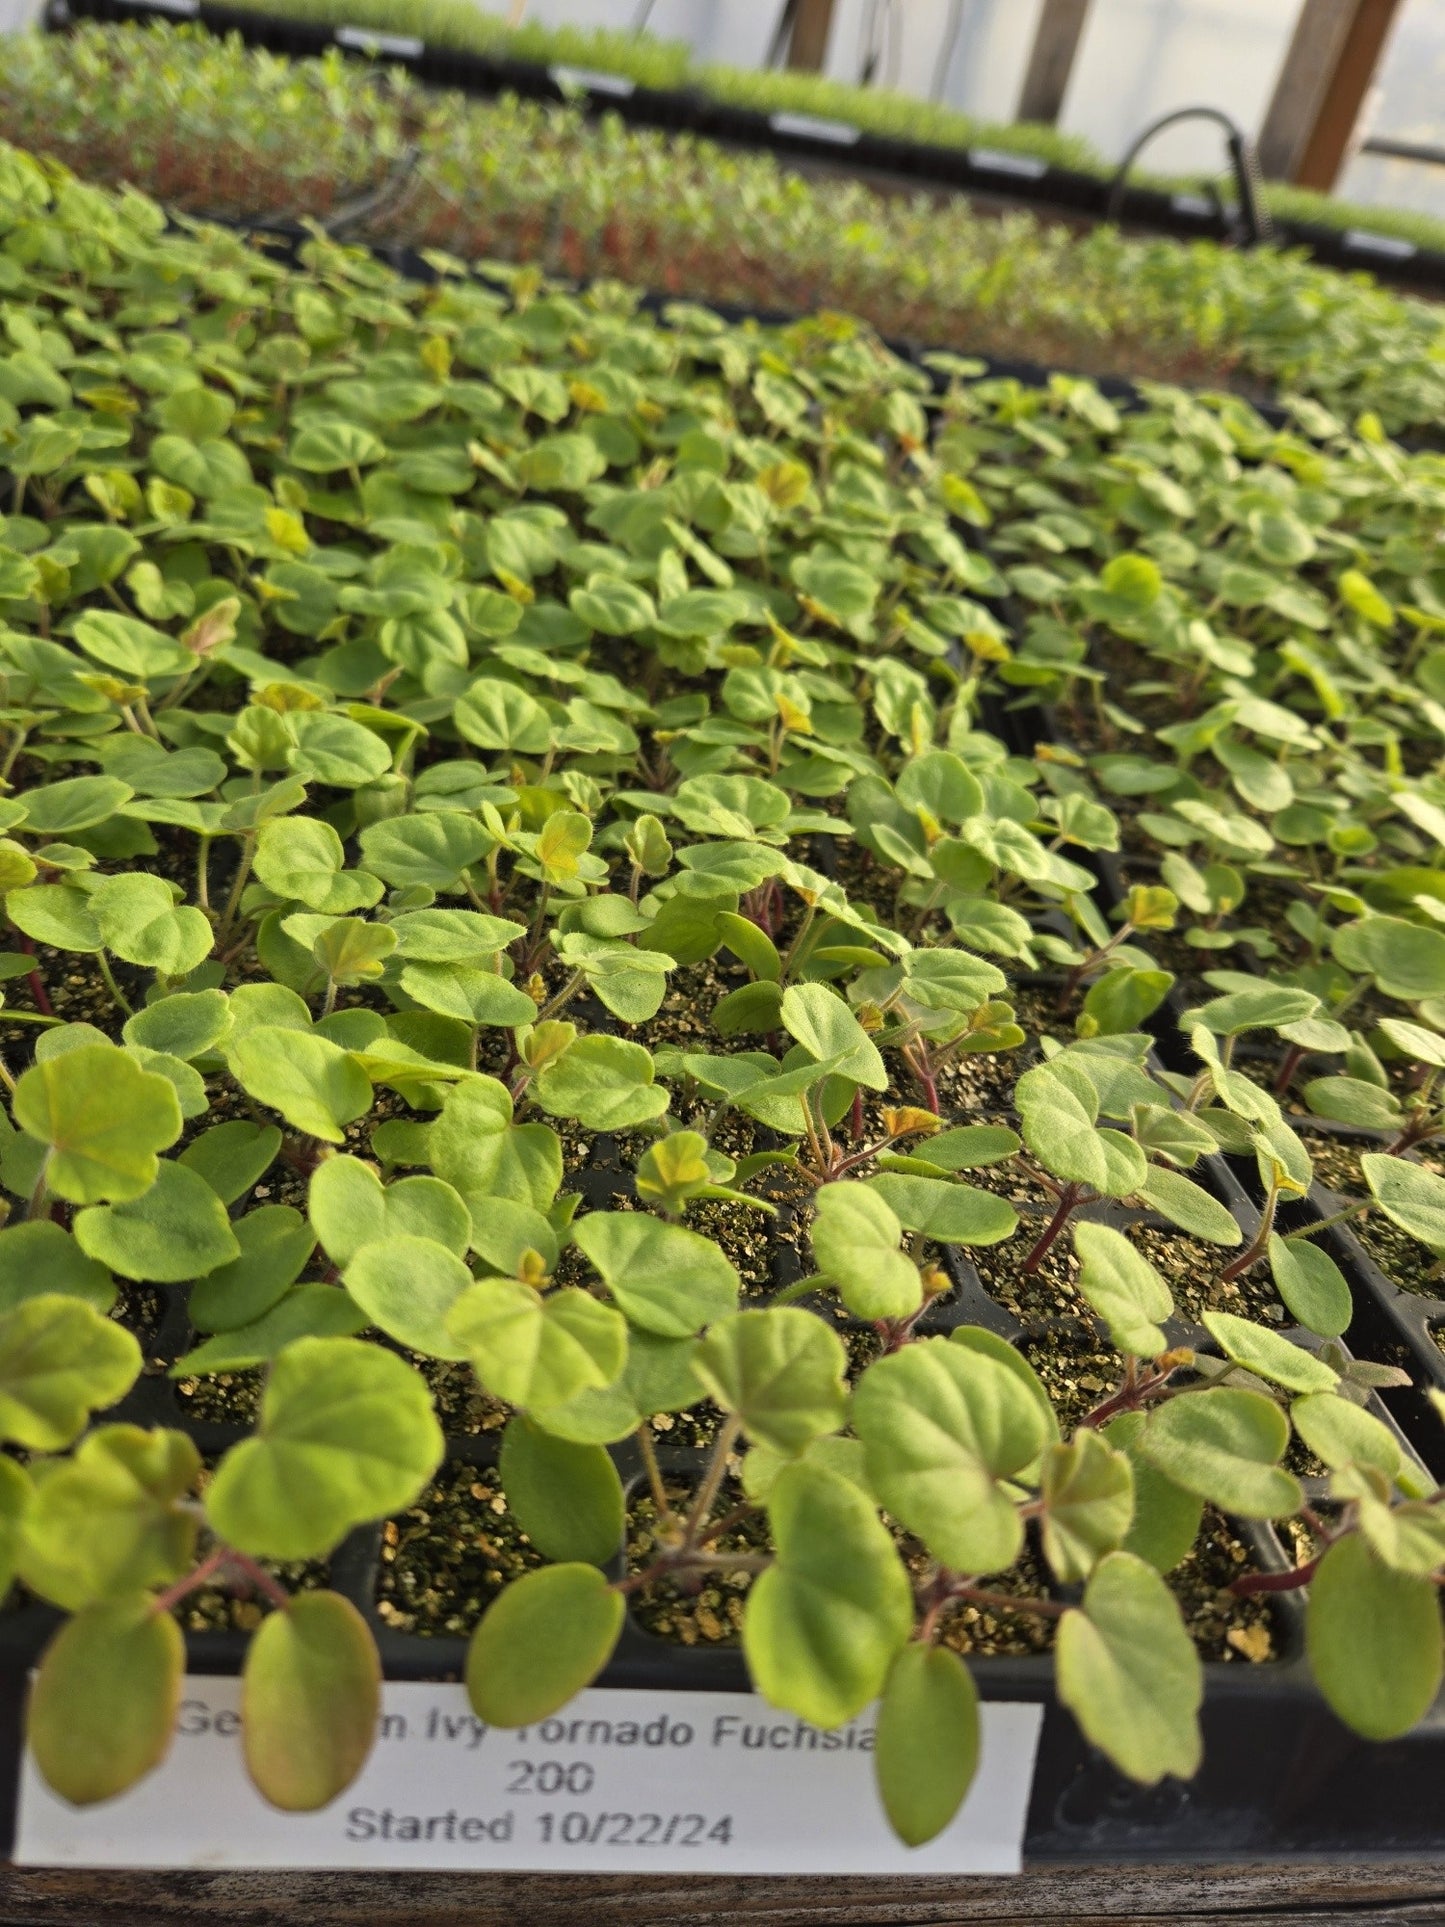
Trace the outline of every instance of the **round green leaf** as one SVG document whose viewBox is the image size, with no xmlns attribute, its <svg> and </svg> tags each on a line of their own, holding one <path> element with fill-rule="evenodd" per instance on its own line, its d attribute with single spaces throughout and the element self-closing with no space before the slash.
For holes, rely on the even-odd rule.
<svg viewBox="0 0 1445 1927">
<path fill-rule="evenodd" d="M 252 1097 L 278 1112 L 298 1130 L 335 1144 L 344 1141 L 344 1126 L 366 1113 L 372 1102 L 372 1084 L 353 1056 L 322 1035 L 263 1025 L 248 1032 L 233 1046 L 232 1059 L 238 1078 Z"/>
<path fill-rule="evenodd" d="M 1359 1534 L 1348 1534 L 1329 1546 L 1310 1583 L 1306 1619 L 1306 1648 L 1312 1671 L 1329 1706 L 1346 1725 L 1370 1740 L 1389 1740 L 1407 1733 L 1432 1705 L 1442 1678 L 1442 1630 L 1438 1589 L 1429 1578 L 1396 1571 L 1375 1558 Z"/>
<path fill-rule="evenodd" d="M 49 1147 L 45 1177 L 50 1188 L 68 1201 L 79 1204 L 136 1199 L 157 1179 L 157 1152 L 175 1142 L 182 1129 L 182 1117 L 174 1086 L 167 1078 L 143 1070 L 124 1051 L 97 1043 L 34 1064 L 17 1082 L 13 1104 L 15 1120 L 29 1135 Z"/>
<path fill-rule="evenodd" d="M 316 1811 L 333 1801 L 358 1776 L 373 1746 L 381 1705 L 381 1663 L 372 1634 L 354 1604 L 335 1592 L 322 1590 L 297 1594 L 287 1609 L 270 1612 L 250 1642 L 242 1675 L 242 1733 L 246 1765 L 253 1781 L 268 1802 L 286 1811 Z"/>
<path fill-rule="evenodd" d="M 816 1263 L 837 1287 L 848 1311 L 864 1319 L 905 1318 L 916 1312 L 922 1302 L 922 1281 L 916 1264 L 898 1249 L 903 1227 L 883 1196 L 870 1187 L 855 1181 L 826 1184 L 817 1192 L 816 1215 L 810 1232 Z"/>
<path fill-rule="evenodd" d="M 715 1244 L 699 1234 L 639 1212 L 593 1212 L 575 1221 L 573 1241 L 601 1275 L 626 1317 L 646 1329 L 670 1337 L 686 1337 L 736 1309 L 741 1282 L 735 1269 Z"/>
<path fill-rule="evenodd" d="M 1081 1608 L 1070 1608 L 1060 1621 L 1055 1658 L 1058 1697 L 1071 1710 L 1087 1738 L 1130 1778 L 1150 1786 L 1168 1774 L 1188 1779 L 1197 1771 L 1203 1749 L 1197 1714 L 1203 1698 L 1203 1670 L 1175 1599 L 1157 1572 L 1142 1560 L 1122 1551 L 1108 1554 L 1096 1568 L 1085 1590 Z"/>
<path fill-rule="evenodd" d="M 594 1564 L 568 1562 L 525 1574 L 506 1588 L 489 1607 L 473 1634 L 466 1661 L 466 1685 L 473 1710 L 490 1725 L 506 1728 L 532 1724 L 553 1714 L 596 1678 L 609 1661 L 624 1623 L 625 1607 L 621 1594 L 613 1590 Z"/>
<path fill-rule="evenodd" d="M 1272 1232 L 1267 1246 L 1273 1280 L 1283 1303 L 1301 1326 L 1323 1337 L 1338 1337 L 1348 1328 L 1353 1316 L 1353 1303 L 1348 1283 L 1334 1260 L 1306 1239 L 1286 1239 Z"/>
<path fill-rule="evenodd" d="M 1137 1444 L 1140 1455 L 1176 1484 L 1227 1511 L 1249 1518 L 1279 1518 L 1297 1512 L 1303 1498 L 1297 1479 L 1278 1466 L 1289 1442 L 1289 1422 L 1273 1401 L 1259 1393 L 1232 1387 L 1214 1387 L 1178 1396 L 1152 1411 Z"/>
<path fill-rule="evenodd" d="M 154 1184 L 139 1197 L 117 1204 L 92 1206 L 76 1214 L 74 1229 L 77 1242 L 85 1253 L 127 1279 L 176 1284 L 197 1279 L 239 1257 L 242 1250 L 222 1204 L 203 1177 L 186 1165 L 168 1160 L 160 1163 Z"/>
<path fill-rule="evenodd" d="M 1036 1459 L 1046 1439 L 1045 1421 L 1031 1390 L 1008 1368 L 983 1352 L 929 1338 L 876 1361 L 863 1375 L 854 1395 L 854 1427 L 865 1443 L 869 1479 L 884 1507 L 921 1538 L 938 1559 L 958 1570 L 977 1573 L 1001 1570 L 1017 1558 L 1024 1532 L 1011 1497 L 1001 1484 Z"/>
<path fill-rule="evenodd" d="M 522 1530 L 545 1558 L 559 1563 L 572 1561 L 604 1566 L 618 1554 L 623 1540 L 625 1506 L 622 1483 L 612 1459 L 600 1445 L 573 1443 L 545 1431 L 521 1413 L 510 1419 L 503 1437 L 499 1467 L 507 1504 Z"/>
<path fill-rule="evenodd" d="M 177 1579 L 193 1562 L 198 1521 L 178 1503 L 187 1497 L 202 1463 L 196 1447 L 182 1432 L 116 1424 L 93 1430 L 66 1460 L 50 1462 L 43 1479 L 43 1502 L 31 1510 L 22 1539 L 20 1565 L 27 1586 L 71 1611 L 115 1595 Z"/>
<path fill-rule="evenodd" d="M 875 1766 L 880 1796 L 893 1829 L 908 1846 L 921 1846 L 947 1828 L 967 1795 L 978 1767 L 980 1738 L 977 1690 L 966 1667 L 954 1652 L 935 1646 L 910 1643 L 898 1652 L 890 1669 L 877 1717 Z"/>
<path fill-rule="evenodd" d="M 452 1251 L 430 1238 L 396 1234 L 362 1246 L 348 1263 L 342 1279 L 349 1294 L 379 1328 L 409 1348 L 437 1358 L 459 1360 L 468 1356 L 468 1348 L 450 1334 L 447 1320 L 455 1304 L 474 1282 L 466 1264 Z"/>
<path fill-rule="evenodd" d="M 70 1444 L 84 1426 L 90 1412 L 114 1404 L 133 1386 L 144 1362 L 136 1338 L 77 1297 L 45 1295 L 28 1299 L 0 1317 L 0 1437 L 39 1451 L 56 1451 Z"/>
<path fill-rule="evenodd" d="M 207 1514 L 214 1531 L 225 1541 L 256 1557 L 295 1560 L 324 1556 L 355 1526 L 411 1504 L 443 1458 L 443 1440 L 424 1379 L 395 1354 L 350 1338 L 302 1338 L 276 1357 L 266 1384 L 257 1433 L 226 1452 L 207 1494 Z"/>
<path fill-rule="evenodd" d="M 841 1340 L 829 1326 L 811 1313 L 787 1306 L 739 1312 L 713 1323 L 693 1354 L 693 1371 L 718 1405 L 740 1417 L 750 1437 L 783 1453 L 796 1455 L 812 1438 L 841 1429 L 846 1411 L 846 1354 Z"/>
<path fill-rule="evenodd" d="M 797 1461 L 783 1468 L 770 1488 L 768 1507 L 777 1558 L 755 1581 L 747 1597 L 743 1631 L 744 1650 L 755 1686 L 772 1703 L 825 1730 L 845 1723 L 880 1693 L 894 1657 L 913 1629 L 913 1588 L 896 1548 L 873 1503 L 852 1482 L 818 1465 Z"/>
<path fill-rule="evenodd" d="M 489 1278 L 480 1279 L 459 1297 L 448 1319 L 448 1328 L 488 1391 L 514 1405 L 544 1411 L 590 1389 L 609 1386 L 622 1371 L 627 1349 L 627 1324 L 619 1312 L 574 1287 L 550 1292 L 544 1297 L 519 1279 Z"/>
<path fill-rule="evenodd" d="M 597 1033 L 579 1038 L 540 1070 L 531 1091 L 544 1110 L 553 1115 L 575 1118 L 591 1131 L 626 1130 L 662 1115 L 669 1107 L 669 1093 L 655 1084 L 652 1057 L 642 1045 Z"/>
<path fill-rule="evenodd" d="M 31 1693 L 27 1723 L 28 1741 L 41 1775 L 53 1791 L 76 1806 L 90 1805 L 121 1794 L 160 1763 L 170 1746 L 183 1685 L 184 1643 L 179 1627 L 168 1614 L 154 1612 L 149 1597 L 129 1596 L 88 1607 L 65 1624 L 45 1649 Z"/>
</svg>

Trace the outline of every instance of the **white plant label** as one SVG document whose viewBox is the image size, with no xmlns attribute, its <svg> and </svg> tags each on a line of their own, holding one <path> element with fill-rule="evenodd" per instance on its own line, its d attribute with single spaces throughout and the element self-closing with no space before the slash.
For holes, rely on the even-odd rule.
<svg viewBox="0 0 1445 1927">
<path fill-rule="evenodd" d="M 890 1831 L 873 1787 L 873 1711 L 825 1734 L 747 1694 L 600 1689 L 585 1691 L 555 1717 L 516 1731 L 489 1728 L 474 1716 L 461 1686 L 388 1682 L 377 1745 L 361 1777 L 328 1808 L 310 1815 L 284 1814 L 265 1803 L 245 1777 L 239 1733 L 239 1680 L 191 1675 L 187 1680 L 175 1741 L 164 1764 L 125 1796 L 78 1810 L 48 1791 L 27 1754 L 22 1775 L 15 1860 L 21 1864 L 104 1867 L 500 1870 L 765 1874 L 1018 1873 L 1042 1715 L 1038 1704 L 982 1704 L 982 1766 L 967 1800 L 948 1830 L 924 1847 L 909 1850 Z"/>
</svg>

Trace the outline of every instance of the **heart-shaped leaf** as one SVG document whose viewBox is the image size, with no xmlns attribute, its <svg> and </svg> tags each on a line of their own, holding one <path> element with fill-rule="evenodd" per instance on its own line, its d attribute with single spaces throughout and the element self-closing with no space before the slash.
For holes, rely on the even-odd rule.
<svg viewBox="0 0 1445 1927">
<path fill-rule="evenodd" d="M 30 1513 L 21 1543 L 20 1566 L 30 1589 L 72 1611 L 112 1596 L 177 1579 L 193 1560 L 198 1521 L 178 1503 L 188 1495 L 202 1464 L 196 1446 L 181 1432 L 117 1424 L 91 1431 L 67 1460 L 51 1464 L 44 1480 L 44 1501 Z"/>
<path fill-rule="evenodd" d="M 411 1504 L 442 1459 L 443 1441 L 424 1380 L 395 1354 L 348 1338 L 303 1338 L 290 1345 L 273 1363 L 263 1395 L 257 1433 L 226 1452 L 206 1496 L 207 1515 L 214 1531 L 225 1541 L 256 1557 L 291 1560 L 324 1556 L 355 1526 Z"/>
<path fill-rule="evenodd" d="M 627 1323 L 618 1311 L 573 1287 L 543 1295 L 517 1279 L 483 1278 L 460 1295 L 447 1320 L 448 1329 L 488 1391 L 514 1405 L 543 1412 L 588 1390 L 610 1385 L 622 1370 L 627 1348 Z"/>
<path fill-rule="evenodd" d="M 1109 1445 L 1097 1430 L 1080 1428 L 1068 1444 L 1055 1445 L 1044 1455 L 1042 1484 L 1042 1537 L 1046 1556 L 1057 1578 L 1065 1584 L 1085 1581 L 1101 1557 L 1121 1546 L 1130 1529 L 1134 1508 L 1133 1479 L 1129 1457 Z"/>
<path fill-rule="evenodd" d="M 344 1268 L 362 1247 L 398 1235 L 433 1240 L 459 1256 L 465 1255 L 472 1238 L 471 1216 L 456 1189 L 439 1179 L 426 1176 L 406 1177 L 384 1187 L 372 1166 L 348 1154 L 324 1158 L 311 1177 L 308 1196 L 308 1216 L 329 1258 Z"/>
<path fill-rule="evenodd" d="M 1157 1572 L 1142 1560 L 1122 1551 L 1108 1554 L 1093 1571 L 1079 1608 L 1069 1608 L 1060 1622 L 1056 1655 L 1057 1692 L 1087 1736 L 1126 1776 L 1151 1786 L 1169 1773 L 1187 1779 L 1197 1771 L 1203 1749 L 1197 1714 L 1203 1697 L 1203 1670 L 1174 1598 Z"/>
<path fill-rule="evenodd" d="M 736 1309 L 741 1282 L 735 1269 L 715 1244 L 701 1235 L 638 1212 L 593 1212 L 578 1219 L 573 1230 L 574 1242 L 600 1274 L 629 1320 L 662 1336 L 685 1337 Z"/>
<path fill-rule="evenodd" d="M 154 1184 L 139 1197 L 116 1204 L 92 1206 L 75 1214 L 75 1237 L 83 1252 L 124 1278 L 164 1283 L 187 1282 L 204 1276 L 240 1256 L 242 1250 L 223 1205 L 201 1175 L 175 1160 L 161 1161 Z"/>
<path fill-rule="evenodd" d="M 1000 1485 L 1038 1457 L 1047 1432 L 1036 1399 L 1016 1375 L 986 1353 L 929 1338 L 876 1361 L 864 1374 L 854 1394 L 854 1426 L 865 1445 L 869 1479 L 884 1506 L 922 1539 L 939 1560 L 963 1572 L 992 1572 L 1013 1563 L 1023 1542 L 1023 1528 L 1011 1497 Z"/>
<path fill-rule="evenodd" d="M 139 1375 L 143 1360 L 136 1338 L 77 1297 L 46 1294 L 28 1299 L 0 1316 L 0 1438 L 37 1451 L 55 1451 L 67 1447 L 83 1428 L 90 1412 L 113 1404 L 129 1390 Z"/>
<path fill-rule="evenodd" d="M 717 1405 L 739 1416 L 749 1437 L 787 1455 L 797 1454 L 816 1436 L 840 1429 L 846 1412 L 846 1354 L 838 1335 L 813 1314 L 787 1306 L 736 1313 L 713 1324 L 693 1354 L 693 1370 Z"/>
<path fill-rule="evenodd" d="M 913 1588 L 896 1549 L 873 1504 L 852 1482 L 818 1465 L 798 1461 L 783 1468 L 770 1488 L 768 1509 L 777 1558 L 756 1580 L 747 1597 L 743 1631 L 744 1650 L 755 1687 L 772 1703 L 825 1730 L 846 1723 L 880 1693 L 895 1655 L 909 1636 L 913 1622 Z"/>
<path fill-rule="evenodd" d="M 57 1194 L 75 1204 L 136 1199 L 157 1179 L 157 1152 L 175 1142 L 182 1129 L 182 1117 L 174 1086 L 164 1077 L 142 1070 L 126 1052 L 96 1043 L 35 1063 L 17 1082 L 14 1097 L 14 1120 L 32 1137 L 48 1147 L 46 1182 Z"/>
</svg>

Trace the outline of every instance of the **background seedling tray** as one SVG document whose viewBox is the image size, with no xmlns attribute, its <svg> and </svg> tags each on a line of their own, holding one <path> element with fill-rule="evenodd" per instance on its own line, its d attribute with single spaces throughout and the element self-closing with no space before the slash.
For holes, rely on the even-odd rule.
<svg viewBox="0 0 1445 1927">
<path fill-rule="evenodd" d="M 248 44 L 293 57 L 315 56 L 329 48 L 400 64 L 424 83 L 486 98 L 507 91 L 529 98 L 573 102 L 591 115 L 616 114 L 627 123 L 757 149 L 850 174 L 880 175 L 923 190 L 963 192 L 1023 203 L 1043 213 L 1105 219 L 1111 183 L 1098 175 L 979 143 L 968 147 L 908 141 L 830 119 L 740 107 L 696 87 L 660 89 L 638 85 L 625 77 L 426 44 L 419 39 L 341 24 L 335 27 L 203 0 L 49 0 L 43 19 L 51 31 L 64 31 L 77 18 L 109 22 L 190 20 L 220 36 L 236 33 Z M 1445 254 L 1390 235 L 1277 220 L 1279 242 L 1306 247 L 1320 264 L 1368 271 L 1434 294 L 1445 291 Z M 1125 222 L 1187 239 L 1227 237 L 1228 222 L 1206 196 L 1156 187 L 1130 186 L 1121 199 Z"/>
</svg>

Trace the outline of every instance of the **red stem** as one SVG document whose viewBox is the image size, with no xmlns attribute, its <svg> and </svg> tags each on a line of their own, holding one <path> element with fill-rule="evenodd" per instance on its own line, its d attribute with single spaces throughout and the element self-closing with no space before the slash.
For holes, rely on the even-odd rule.
<svg viewBox="0 0 1445 1927">
<path fill-rule="evenodd" d="M 1287 1572 L 1252 1573 L 1243 1575 L 1229 1584 L 1228 1591 L 1238 1596 L 1287 1592 L 1303 1587 L 1309 1583 L 1323 1555 L 1321 1552 L 1303 1566 Z"/>
<path fill-rule="evenodd" d="M 38 1010 L 46 1016 L 53 1016 L 55 1013 L 37 966 L 27 974 L 27 980 Z M 35 953 L 34 939 L 21 934 L 18 939 L 19 946 L 22 952 L 33 957 Z"/>
<path fill-rule="evenodd" d="M 1031 1275 L 1037 1272 L 1049 1250 L 1064 1228 L 1069 1217 L 1081 1201 L 1081 1189 L 1076 1183 L 1068 1183 L 1063 1187 L 1055 1213 L 1020 1268 L 1023 1273 Z"/>
</svg>

